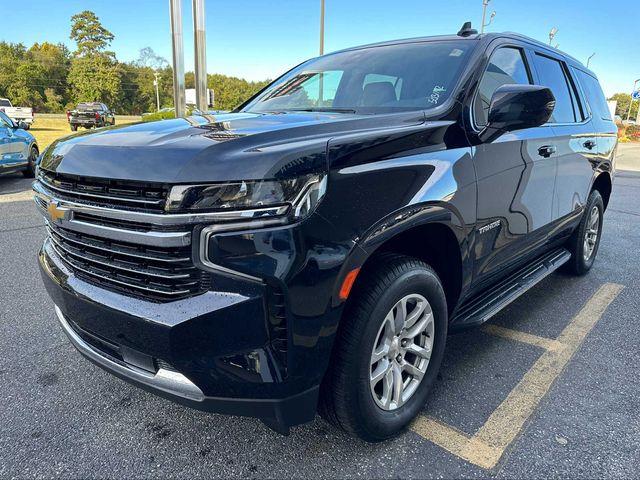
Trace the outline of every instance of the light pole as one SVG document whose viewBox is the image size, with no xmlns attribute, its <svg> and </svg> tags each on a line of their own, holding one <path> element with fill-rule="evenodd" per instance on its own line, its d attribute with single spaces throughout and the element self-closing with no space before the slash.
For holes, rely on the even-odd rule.
<svg viewBox="0 0 640 480">
<path fill-rule="evenodd" d="M 491 15 L 491 19 L 490 17 L 489 23 L 485 24 L 486 13 L 487 7 L 491 0 L 483 0 L 483 12 L 481 24 L 481 33 L 485 32 L 484 31 L 485 26 L 488 26 L 491 22 L 496 13 L 495 10 Z"/>
<path fill-rule="evenodd" d="M 154 74 L 155 78 L 153 83 L 155 87 L 157 104 L 157 111 L 161 110 L 160 109 L 160 105 L 159 88 L 159 74 L 158 72 L 154 72 Z"/>
<path fill-rule="evenodd" d="M 193 15 L 194 47 L 195 58 L 194 67 L 194 73 L 196 96 L 196 107 L 203 113 L 207 112 L 209 103 L 207 87 L 206 45 L 205 22 L 205 7 L 204 0 L 193 0 Z"/>
<path fill-rule="evenodd" d="M 182 22 L 182 5 L 180 0 L 169 0 L 170 10 L 170 20 L 172 39 L 173 74 L 174 90 L 174 100 L 175 114 L 176 118 L 184 117 L 186 113 L 185 88 L 184 65 L 183 29 Z"/>
<path fill-rule="evenodd" d="M 324 27 L 325 5 L 325 0 L 321 0 L 320 5 L 321 9 L 320 14 L 320 40 L 319 53 L 321 57 L 324 53 Z M 322 71 L 319 75 L 319 81 L 318 102 L 318 106 L 322 106 L 323 100 L 323 75 Z"/>
<path fill-rule="evenodd" d="M 587 61 L 586 65 L 587 69 L 589 67 L 590 61 L 596 54 L 596 52 L 593 53 L 593 54 L 589 56 Z"/>
<path fill-rule="evenodd" d="M 553 40 L 558 31 L 558 27 L 554 27 L 550 30 L 549 35 L 549 46 L 551 46 Z"/>
<path fill-rule="evenodd" d="M 320 23 L 320 40 L 319 53 L 321 57 L 324 53 L 324 26 L 325 4 L 325 0 L 321 0 Z"/>
<path fill-rule="evenodd" d="M 631 111 L 633 103 L 633 93 L 635 92 L 637 83 L 640 82 L 640 78 L 635 80 L 633 86 L 630 101 L 630 105 L 628 110 L 627 119 L 627 123 L 629 120 Z"/>
</svg>

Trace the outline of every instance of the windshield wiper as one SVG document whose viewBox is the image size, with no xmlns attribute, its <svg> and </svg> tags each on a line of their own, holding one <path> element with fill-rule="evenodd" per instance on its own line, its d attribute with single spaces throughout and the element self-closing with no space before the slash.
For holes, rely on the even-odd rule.
<svg viewBox="0 0 640 480">
<path fill-rule="evenodd" d="M 341 113 L 357 113 L 354 109 L 343 108 L 323 107 L 311 107 L 307 108 L 299 108 L 287 109 L 284 111 L 291 111 L 312 112 L 318 112 Z"/>
</svg>

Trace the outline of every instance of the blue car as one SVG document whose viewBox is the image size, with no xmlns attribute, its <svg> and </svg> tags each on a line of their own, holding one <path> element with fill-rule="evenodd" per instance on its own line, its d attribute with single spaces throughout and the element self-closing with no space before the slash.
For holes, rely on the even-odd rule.
<svg viewBox="0 0 640 480">
<path fill-rule="evenodd" d="M 35 137 L 25 130 L 25 124 L 21 122 L 16 123 L 4 113 L 0 111 L 0 175 L 21 171 L 25 177 L 34 177 L 39 151 Z"/>
</svg>

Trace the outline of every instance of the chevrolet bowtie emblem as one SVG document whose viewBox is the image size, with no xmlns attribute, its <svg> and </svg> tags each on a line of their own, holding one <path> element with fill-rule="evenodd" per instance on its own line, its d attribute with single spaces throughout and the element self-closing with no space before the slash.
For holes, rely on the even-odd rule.
<svg viewBox="0 0 640 480">
<path fill-rule="evenodd" d="M 51 221 L 55 223 L 64 220 L 69 220 L 71 211 L 67 208 L 59 206 L 57 202 L 53 201 L 48 204 L 47 209 L 48 214 Z"/>
</svg>

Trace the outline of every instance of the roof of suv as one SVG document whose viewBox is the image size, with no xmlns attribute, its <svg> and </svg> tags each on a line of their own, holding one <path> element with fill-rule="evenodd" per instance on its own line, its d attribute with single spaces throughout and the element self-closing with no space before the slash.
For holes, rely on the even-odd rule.
<svg viewBox="0 0 640 480">
<path fill-rule="evenodd" d="M 379 42 L 343 49 L 333 53 L 355 50 L 372 47 L 410 43 L 434 41 L 450 41 L 454 40 L 461 41 L 477 41 L 484 40 L 489 41 L 496 38 L 512 38 L 529 43 L 533 44 L 538 48 L 561 55 L 572 62 L 574 62 L 582 68 L 586 69 L 582 62 L 562 51 L 552 47 L 530 37 L 514 32 L 497 32 L 495 33 L 485 33 L 481 34 L 475 33 L 463 36 L 455 34 L 451 35 L 429 36 L 417 37 Z"/>
</svg>

